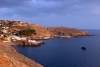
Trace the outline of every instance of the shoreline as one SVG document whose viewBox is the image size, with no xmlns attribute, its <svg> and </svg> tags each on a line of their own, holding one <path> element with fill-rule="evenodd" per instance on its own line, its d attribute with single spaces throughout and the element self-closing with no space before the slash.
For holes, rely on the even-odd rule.
<svg viewBox="0 0 100 67">
<path fill-rule="evenodd" d="M 26 41 L 22 41 L 22 39 L 19 44 L 19 40 L 16 44 L 16 42 L 6 42 L 0 41 L 0 44 L 8 45 L 12 46 L 13 45 L 27 46 L 34 46 L 35 48 L 35 46 L 39 46 L 43 44 L 46 44 L 42 41 L 41 43 L 32 43 L 34 44 L 30 43 L 27 43 L 27 45 L 26 44 Z M 47 40 L 55 38 L 66 38 L 70 39 L 71 38 L 75 38 L 75 37 L 69 36 L 56 36 L 58 37 L 54 36 L 56 37 L 50 37 L 46 39 L 47 38 L 43 39 L 37 39 L 40 40 Z M 87 36 L 95 36 L 92 34 L 87 34 L 89 35 L 84 35 Z M 82 36 L 77 36 L 77 37 L 81 37 Z M 84 37 L 84 36 L 83 35 L 83 37 Z M 24 43 L 23 44 L 23 42 L 24 42 Z M 21 45 L 21 44 L 22 44 L 23 45 Z M 31 45 L 28 45 L 29 44 Z M 25 45 L 24 45 L 24 44 L 25 44 Z"/>
<path fill-rule="evenodd" d="M 19 44 L 15 44 L 14 42 L 3 42 L 3 41 L 0 41 L 1 47 L 3 45 L 9 48 L 10 47 L 11 50 L 13 48 L 19 55 L 22 55 L 21 57 L 26 57 L 27 58 L 27 60 L 29 60 L 31 63 L 35 62 L 36 63 L 36 65 L 39 65 L 38 67 L 43 67 L 42 65 L 34 61 L 34 60 L 30 59 L 23 55 L 23 54 L 19 53 L 11 46 L 16 45 L 19 46 Z M 21 61 L 25 62 L 25 63 L 29 61 L 24 61 L 24 60 Z M 21 46 L 28 46 L 28 45 L 21 45 Z M 11 57 L 15 56 L 18 57 L 18 56 L 14 55 Z M 33 66 L 30 66 L 30 67 L 33 67 Z M 54 37 L 55 39 L 56 37 Z M 63 36 L 62 38 L 64 38 Z M 51 40 L 52 38 L 50 38 Z M 5 48 L 4 50 L 6 50 Z M 30 60 L 32 60 L 31 62 Z M 48 40 L 48 39 L 45 39 Z M 31 64 L 28 64 L 31 65 Z M 69 39 L 70 39 L 70 38 Z M 41 44 L 42 45 L 42 44 Z M 0 49 L 1 50 L 1 49 Z M 9 51 L 9 50 L 8 50 Z M 12 53 L 13 54 L 13 53 Z M 15 58 L 15 57 L 14 57 Z M 19 58 L 20 59 L 20 58 Z M 21 63 L 20 63 L 21 64 Z M 37 67 L 37 66 L 36 67 Z"/>
<path fill-rule="evenodd" d="M 11 45 L 16 45 L 14 43 L 3 43 L 3 42 L 0 42 L 0 58 L 1 58 L 0 63 L 5 66 L 4 67 L 7 67 L 7 66 L 12 67 L 12 66 L 10 66 L 11 64 L 14 66 L 16 66 L 16 67 L 23 67 L 24 65 L 25 67 L 43 67 L 42 65 L 36 62 L 34 60 L 30 59 L 22 54 L 16 51 Z M 9 65 L 8 63 L 10 63 Z M 0 67 L 2 67 L 0 66 Z M 7 62 L 6 61 L 7 61 Z M 12 64 L 13 63 L 13 64 Z M 8 64 L 8 65 L 7 64 Z M 7 66 L 6 65 L 7 65 Z"/>
</svg>

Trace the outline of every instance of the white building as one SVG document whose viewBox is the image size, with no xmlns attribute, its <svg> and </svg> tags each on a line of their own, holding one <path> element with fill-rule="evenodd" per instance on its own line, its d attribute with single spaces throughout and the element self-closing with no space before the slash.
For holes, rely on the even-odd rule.
<svg viewBox="0 0 100 67">
<path fill-rule="evenodd" d="M 27 40 L 27 38 L 25 37 L 19 37 L 14 35 L 13 34 L 12 39 L 21 40 Z"/>
<path fill-rule="evenodd" d="M 8 33 L 8 30 L 3 29 L 2 32 L 4 33 Z"/>
<path fill-rule="evenodd" d="M 35 42 L 37 41 L 33 40 L 28 40 L 28 42 L 36 43 Z"/>
</svg>

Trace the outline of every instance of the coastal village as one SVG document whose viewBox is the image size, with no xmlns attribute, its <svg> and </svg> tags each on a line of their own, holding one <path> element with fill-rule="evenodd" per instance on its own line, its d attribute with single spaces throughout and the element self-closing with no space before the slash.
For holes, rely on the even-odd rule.
<svg viewBox="0 0 100 67">
<path fill-rule="evenodd" d="M 62 37 L 66 38 L 70 38 L 74 37 L 85 36 L 90 35 L 86 32 L 80 31 L 74 28 L 59 27 L 55 28 L 48 28 L 41 26 L 40 26 L 37 24 L 32 24 L 28 22 L 23 22 L 16 20 L 0 20 L 0 41 L 6 43 L 11 43 L 19 45 L 32 46 L 39 46 L 40 44 L 44 44 L 43 39 L 48 39 L 57 37 L 64 38 Z"/>
<path fill-rule="evenodd" d="M 13 22 L 18 23 L 17 27 L 18 25 L 20 25 L 18 26 L 23 25 L 28 23 L 17 21 L 13 21 L 11 20 L 7 22 L 7 20 L 1 20 L 0 23 L 0 41 L 6 43 L 11 43 L 21 45 L 33 46 L 37 46 L 44 43 L 43 42 L 42 40 L 31 39 L 30 37 L 26 36 L 19 35 L 19 32 L 21 31 L 17 30 L 10 30 L 11 26 L 10 24 L 15 23 Z M 29 30 L 31 30 L 30 28 Z M 30 23 L 29 22 L 29 24 L 30 24 Z"/>
</svg>

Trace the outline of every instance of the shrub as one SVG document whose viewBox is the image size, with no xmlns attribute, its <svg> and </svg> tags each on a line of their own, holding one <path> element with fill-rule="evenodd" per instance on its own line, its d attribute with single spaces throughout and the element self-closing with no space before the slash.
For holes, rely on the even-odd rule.
<svg viewBox="0 0 100 67">
<path fill-rule="evenodd" d="M 33 34 L 37 35 L 36 34 L 36 31 L 33 29 L 25 29 L 27 30 L 23 30 L 19 31 L 20 36 L 21 35 L 30 36 Z"/>
</svg>

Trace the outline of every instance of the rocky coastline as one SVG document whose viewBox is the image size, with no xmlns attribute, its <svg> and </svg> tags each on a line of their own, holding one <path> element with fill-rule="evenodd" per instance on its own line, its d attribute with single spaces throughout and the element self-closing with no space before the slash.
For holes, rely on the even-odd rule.
<svg viewBox="0 0 100 67">
<path fill-rule="evenodd" d="M 88 32 L 84 32 L 80 33 L 76 34 L 78 33 L 74 33 L 70 35 L 55 35 L 51 37 L 46 37 L 38 39 L 38 41 L 34 42 L 29 42 L 26 40 L 18 40 L 15 42 L 12 43 L 19 45 L 20 46 L 26 46 L 35 47 L 45 44 L 43 41 L 44 40 L 48 40 L 54 38 L 72 38 L 86 36 L 94 36 L 91 34 L 86 33 Z M 32 39 L 35 40 L 37 39 Z"/>
<path fill-rule="evenodd" d="M 13 45 L 17 44 L 15 45 L 26 46 L 41 46 L 39 45 L 44 44 L 43 40 L 48 39 L 59 37 L 60 38 L 70 38 L 84 36 L 92 36 L 94 35 L 87 33 L 89 32 L 83 31 L 81 31 L 75 28 L 59 27 L 44 27 L 37 24 L 32 24 L 28 22 L 25 22 L 13 20 L 0 20 L 0 67 L 43 67 L 43 66 L 30 59 L 29 59 L 26 57 L 25 57 L 17 52 L 16 52 L 15 48 L 14 50 L 11 46 L 8 45 L 11 44 L 9 45 Z"/>
<path fill-rule="evenodd" d="M 33 42 L 29 42 L 20 40 L 15 43 L 16 44 L 20 46 L 27 46 L 34 47 L 39 46 L 45 43 L 42 41 L 37 42 L 39 43 Z"/>
<path fill-rule="evenodd" d="M 37 63 L 34 61 L 22 55 L 17 52 L 16 51 L 15 49 L 8 45 L 5 45 L 5 43 L 0 43 L 0 67 L 44 67 L 38 63 Z"/>
<path fill-rule="evenodd" d="M 93 36 L 91 35 L 87 32 L 85 31 L 81 31 L 75 28 L 61 27 L 44 27 L 37 24 L 32 24 L 28 22 L 25 22 L 13 20 L 0 20 L 0 41 L 7 42 L 11 42 L 15 44 L 26 46 L 41 46 L 39 45 L 44 44 L 43 40 L 42 42 L 40 42 L 42 41 L 38 42 L 34 40 L 42 40 L 54 38 L 58 37 L 61 38 L 70 38 L 84 36 Z"/>
</svg>

